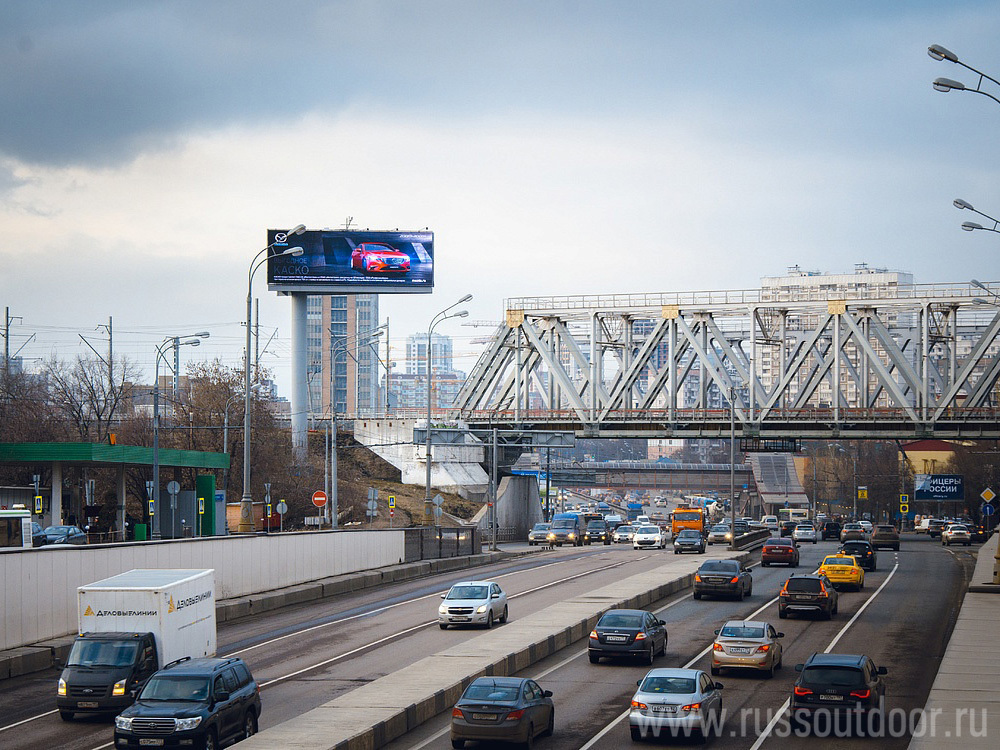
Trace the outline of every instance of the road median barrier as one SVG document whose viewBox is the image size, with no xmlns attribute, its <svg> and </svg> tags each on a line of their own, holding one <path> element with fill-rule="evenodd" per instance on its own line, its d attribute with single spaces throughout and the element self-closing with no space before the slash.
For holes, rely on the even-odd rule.
<svg viewBox="0 0 1000 750">
<path fill-rule="evenodd" d="M 241 749 L 297 748 L 319 750 L 370 750 L 380 747 L 410 731 L 436 715 L 451 708 L 471 681 L 483 675 L 511 675 L 587 637 L 604 611 L 617 608 L 641 608 L 691 586 L 694 573 L 705 557 L 672 559 L 663 565 L 590 592 L 554 603 L 540 611 L 518 618 L 515 608 L 510 621 L 499 628 L 467 638 L 446 649 L 361 686 L 299 716 L 257 734 L 241 743 Z M 721 551 L 713 557 L 748 560 L 747 553 Z M 449 631 L 460 637 L 467 632 Z"/>
</svg>

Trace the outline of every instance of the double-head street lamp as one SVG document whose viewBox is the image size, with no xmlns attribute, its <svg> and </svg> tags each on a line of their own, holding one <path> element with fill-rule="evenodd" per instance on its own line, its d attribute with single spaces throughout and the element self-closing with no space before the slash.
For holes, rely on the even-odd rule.
<svg viewBox="0 0 1000 750">
<path fill-rule="evenodd" d="M 1000 99 L 993 95 L 981 89 L 984 79 L 1000 86 L 1000 82 L 993 78 L 961 61 L 953 52 L 937 44 L 934 44 L 928 47 L 928 55 L 935 60 L 946 61 L 959 65 L 980 76 L 979 80 L 975 88 L 968 88 L 961 82 L 946 78 L 938 78 L 933 81 L 932 85 L 935 90 L 946 93 L 953 90 L 964 91 L 981 94 L 1000 104 Z"/>
<path fill-rule="evenodd" d="M 973 206 L 963 199 L 957 198 L 953 201 L 953 205 L 960 210 L 969 210 L 993 222 L 993 227 L 985 227 L 979 223 L 968 221 L 962 223 L 961 227 L 964 231 L 985 230 L 1000 233 L 1000 221 L 980 211 L 976 210 Z"/>
<path fill-rule="evenodd" d="M 428 328 L 426 343 L 427 419 L 425 438 L 425 459 L 426 463 L 425 484 L 424 525 L 433 525 L 434 514 L 431 493 L 431 468 L 432 460 L 431 437 L 432 386 L 433 369 L 432 364 L 432 335 L 434 327 L 445 319 L 468 316 L 468 310 L 463 310 L 450 313 L 453 308 L 472 299 L 472 294 L 467 294 L 435 315 Z"/>
<path fill-rule="evenodd" d="M 156 358 L 154 370 L 153 407 L 153 519 L 152 538 L 159 538 L 161 534 L 161 521 L 159 467 L 159 363 L 168 347 L 176 350 L 180 346 L 197 346 L 201 343 L 200 339 L 210 337 L 209 332 L 202 331 L 185 337 L 175 336 L 166 338 L 156 349 Z M 175 519 L 172 514 L 172 526 Z M 171 533 L 177 533 L 175 527 Z"/>
<path fill-rule="evenodd" d="M 250 445 L 251 411 L 250 359 L 251 345 L 252 287 L 253 276 L 257 269 L 271 257 L 288 256 L 300 256 L 304 252 L 302 247 L 287 247 L 280 253 L 276 253 L 272 256 L 268 254 L 277 242 L 283 242 L 289 237 L 302 234 L 305 230 L 305 225 L 299 224 L 287 232 L 276 235 L 275 241 L 258 252 L 250 262 L 248 276 L 248 291 L 246 301 L 246 346 L 244 360 L 245 373 L 244 384 L 245 413 L 244 421 L 243 492 L 241 500 L 240 519 L 237 532 L 244 533 L 253 533 L 255 529 L 253 517 L 253 508 L 250 484 Z"/>
</svg>

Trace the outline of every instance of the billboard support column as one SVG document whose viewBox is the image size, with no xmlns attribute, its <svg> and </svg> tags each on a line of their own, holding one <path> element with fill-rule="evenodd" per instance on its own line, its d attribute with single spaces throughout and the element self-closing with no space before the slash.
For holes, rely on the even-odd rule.
<svg viewBox="0 0 1000 750">
<path fill-rule="evenodd" d="M 305 459 L 307 450 L 308 398 L 307 367 L 308 358 L 307 349 L 307 330 L 306 321 L 307 295 L 303 293 L 291 293 L 291 321 L 292 325 L 291 358 L 291 413 L 292 447 L 295 460 L 300 461 Z"/>
</svg>

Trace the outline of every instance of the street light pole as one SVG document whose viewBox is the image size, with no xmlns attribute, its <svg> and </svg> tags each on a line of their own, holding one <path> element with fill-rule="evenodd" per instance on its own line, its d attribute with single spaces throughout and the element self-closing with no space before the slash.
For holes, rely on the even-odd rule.
<svg viewBox="0 0 1000 750">
<path fill-rule="evenodd" d="M 251 397 L 250 375 L 252 304 L 252 284 L 254 273 L 269 257 L 268 252 L 274 247 L 274 242 L 257 253 L 250 262 L 248 274 L 248 291 L 246 301 L 246 340 L 244 358 L 244 396 L 245 400 L 243 462 L 243 491 L 238 528 L 238 533 L 253 533 L 255 529 L 250 481 Z M 300 256 L 304 252 L 302 247 L 289 247 L 274 256 Z M 283 236 L 279 233 L 282 242 L 286 241 L 289 236 L 302 234 L 305 230 L 305 225 L 299 224 Z M 258 262 L 261 255 L 266 256 Z"/>
<path fill-rule="evenodd" d="M 154 369 L 153 409 L 153 507 L 154 511 L 152 521 L 151 538 L 161 538 L 161 521 L 159 467 L 159 364 L 164 355 L 166 348 L 170 347 L 175 349 L 175 361 L 177 351 L 181 345 L 196 346 L 200 345 L 200 339 L 209 337 L 209 332 L 200 332 L 183 341 L 179 336 L 165 338 L 163 342 L 156 348 L 156 359 Z"/>
<path fill-rule="evenodd" d="M 731 550 L 737 550 L 735 528 L 735 505 L 736 501 L 735 490 L 735 388 L 730 388 L 729 398 L 730 404 L 730 514 Z"/>
<path fill-rule="evenodd" d="M 431 340 L 434 327 L 443 320 L 455 317 L 465 317 L 469 314 L 465 309 L 448 315 L 448 312 L 457 306 L 472 299 L 472 294 L 467 294 L 435 315 L 428 328 L 426 344 L 426 374 L 427 396 L 427 414 L 425 438 L 425 482 L 424 525 L 432 525 L 434 519 L 431 492 L 431 473 L 432 459 L 431 436 L 432 384 L 433 373 L 432 362 L 432 345 Z"/>
<path fill-rule="evenodd" d="M 974 89 L 967 87 L 961 82 L 946 78 L 938 78 L 933 81 L 932 86 L 937 91 L 946 93 L 952 90 L 966 91 L 983 95 L 1000 104 L 1000 99 L 993 95 L 981 90 L 984 80 L 988 80 L 1000 86 L 1000 82 L 995 79 L 959 60 L 956 54 L 937 44 L 928 46 L 928 55 L 932 58 L 939 61 L 947 61 L 958 65 L 980 76 L 979 81 Z"/>
</svg>

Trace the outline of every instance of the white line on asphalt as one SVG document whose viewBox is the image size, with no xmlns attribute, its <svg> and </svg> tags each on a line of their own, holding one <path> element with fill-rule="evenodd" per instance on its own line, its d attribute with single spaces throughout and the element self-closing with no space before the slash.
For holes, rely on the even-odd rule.
<svg viewBox="0 0 1000 750">
<path fill-rule="evenodd" d="M 58 709 L 54 709 L 32 717 L 22 720 L 6 726 L 0 727 L 0 732 L 7 730 L 37 719 L 46 716 L 56 713 Z"/>
<path fill-rule="evenodd" d="M 843 636 L 863 612 L 887 585 L 899 567 L 898 561 L 877 590 L 867 599 L 851 619 L 841 629 L 826 648 L 824 653 L 830 653 Z M 750 750 L 758 750 L 770 734 L 774 727 L 790 706 L 790 699 L 786 699 L 782 705 L 761 733 L 755 743 L 751 746 Z"/>
</svg>

